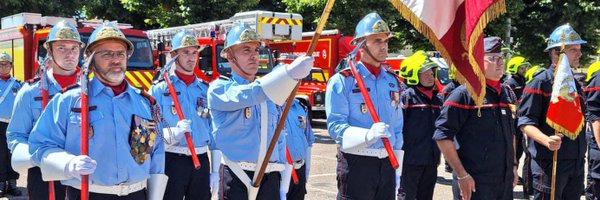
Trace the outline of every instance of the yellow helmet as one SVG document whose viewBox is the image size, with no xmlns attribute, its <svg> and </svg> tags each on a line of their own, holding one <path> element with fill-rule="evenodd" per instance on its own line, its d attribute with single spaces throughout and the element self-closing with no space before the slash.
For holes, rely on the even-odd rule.
<svg viewBox="0 0 600 200">
<path fill-rule="evenodd" d="M 419 83 L 419 79 L 418 74 L 427 70 L 437 67 L 438 65 L 434 62 L 429 59 L 427 54 L 421 50 L 416 52 L 412 55 L 403 60 L 400 69 L 400 76 L 405 79 L 406 84 L 411 85 L 416 85 Z"/>
<path fill-rule="evenodd" d="M 530 65 L 530 63 L 529 62 L 525 62 L 526 59 L 524 57 L 520 56 L 513 56 L 508 62 L 507 66 L 506 71 L 513 74 L 517 73 L 519 67 L 523 65 Z"/>
<path fill-rule="evenodd" d="M 587 72 L 586 78 L 586 82 L 589 82 L 592 76 L 596 71 L 600 70 L 600 61 L 597 61 L 593 63 L 588 67 Z"/>
<path fill-rule="evenodd" d="M 531 67 L 526 71 L 525 75 L 526 79 L 526 82 L 530 82 L 533 78 L 533 75 L 537 72 L 542 70 L 545 68 L 543 68 L 538 65 L 535 65 Z"/>
</svg>

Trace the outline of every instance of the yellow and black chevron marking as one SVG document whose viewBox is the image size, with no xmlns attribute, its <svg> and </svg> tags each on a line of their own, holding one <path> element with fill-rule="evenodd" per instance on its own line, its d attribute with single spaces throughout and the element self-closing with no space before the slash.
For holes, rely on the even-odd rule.
<svg viewBox="0 0 600 200">
<path fill-rule="evenodd" d="M 127 71 L 125 75 L 126 75 L 126 78 L 131 85 L 135 87 L 143 89 L 144 91 L 148 91 L 152 83 L 153 71 L 149 70 L 140 70 L 138 71 Z"/>
<path fill-rule="evenodd" d="M 301 25 L 303 24 L 303 20 L 299 19 L 284 18 L 272 17 L 261 17 L 260 20 L 261 23 L 279 24 L 282 25 Z"/>
</svg>

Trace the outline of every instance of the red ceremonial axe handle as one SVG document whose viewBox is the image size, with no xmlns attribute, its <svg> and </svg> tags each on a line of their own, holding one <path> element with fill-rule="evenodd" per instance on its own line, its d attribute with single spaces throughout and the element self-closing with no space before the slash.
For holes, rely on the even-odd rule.
<svg viewBox="0 0 600 200">
<path fill-rule="evenodd" d="M 80 150 L 81 155 L 88 155 L 89 151 L 89 134 L 88 136 L 89 130 L 89 116 L 88 118 L 89 112 L 89 101 L 88 94 L 82 88 L 81 101 L 81 134 L 80 138 L 81 146 L 81 152 Z M 88 194 L 89 188 L 89 175 L 81 175 L 81 191 L 80 189 L 81 200 L 87 200 L 89 193 Z"/>
<path fill-rule="evenodd" d="M 288 146 L 286 146 L 286 157 L 289 165 L 290 164 L 292 167 L 292 176 L 294 184 L 298 184 L 299 182 L 299 180 L 296 169 L 294 168 L 293 163 L 292 157 L 290 152 Z"/>
<path fill-rule="evenodd" d="M 351 71 L 357 82 L 357 84 L 364 99 L 367 107 L 372 118 L 375 123 L 380 122 L 380 119 L 376 112 L 372 101 L 368 93 L 363 80 L 361 76 L 357 72 L 353 63 L 353 61 L 349 61 Z M 399 166 L 397 159 L 395 155 L 391 146 L 388 138 L 381 138 L 389 158 L 391 164 L 394 169 L 397 169 Z"/>
<path fill-rule="evenodd" d="M 181 120 L 185 119 L 181 108 L 180 102 L 179 102 L 177 94 L 168 76 L 168 75 L 166 70 L 163 74 L 165 81 L 167 84 L 170 95 L 171 96 L 178 115 L 179 120 Z M 185 136 L 188 147 L 191 153 L 192 160 L 194 165 L 195 169 L 199 169 L 200 167 L 200 162 L 197 156 L 191 136 L 189 132 L 185 132 Z"/>
</svg>

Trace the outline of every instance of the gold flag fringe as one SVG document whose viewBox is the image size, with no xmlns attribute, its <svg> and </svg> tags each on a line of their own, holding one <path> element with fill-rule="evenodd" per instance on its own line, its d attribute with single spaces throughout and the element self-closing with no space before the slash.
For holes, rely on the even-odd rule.
<svg viewBox="0 0 600 200">
<path fill-rule="evenodd" d="M 581 120 L 579 124 L 578 123 L 578 127 L 575 132 L 568 131 L 568 130 L 561 125 L 553 121 L 549 118 L 546 117 L 546 122 L 549 126 L 558 131 L 562 133 L 566 136 L 572 140 L 575 140 L 578 136 L 583 127 L 584 121 L 585 120 Z M 554 80 L 558 70 L 554 70 L 553 77 L 553 82 Z M 562 56 L 559 55 L 559 59 L 557 63 L 561 63 Z M 553 100 L 551 96 L 550 102 L 548 103 L 552 103 Z M 580 99 L 576 99 L 576 101 L 578 100 Z"/>
<path fill-rule="evenodd" d="M 481 93 L 482 97 L 481 99 L 476 99 L 476 105 L 481 105 L 483 102 L 483 97 L 485 94 L 486 89 L 485 84 L 485 76 L 481 70 L 479 64 L 473 55 L 474 50 L 477 40 L 482 33 L 485 28 L 490 21 L 505 13 L 506 11 L 506 7 L 505 0 L 498 0 L 488 7 L 480 17 L 473 30 L 470 36 L 468 46 L 468 50 L 469 62 L 474 72 L 479 79 L 482 83 L 482 89 Z"/>
<path fill-rule="evenodd" d="M 415 29 L 425 36 L 440 53 L 447 62 L 450 67 L 453 63 L 451 57 L 447 50 L 435 35 L 430 27 L 421 21 L 419 17 L 414 14 L 408 7 L 398 0 L 389 0 L 405 19 L 415 27 Z M 479 67 L 479 65 L 475 60 L 472 55 L 474 44 L 471 40 L 475 34 L 472 33 L 469 46 L 469 60 L 473 70 L 480 82 L 481 88 L 478 94 L 472 86 L 468 82 L 464 75 L 457 70 L 456 79 L 465 85 L 467 90 L 471 94 L 477 105 L 482 105 L 486 90 L 485 81 L 485 77 Z M 481 34 L 488 22 L 506 11 L 505 0 L 499 0 L 491 5 L 484 13 L 478 22 L 474 31 L 473 31 L 478 36 Z M 477 37 L 473 40 L 476 41 Z"/>
<path fill-rule="evenodd" d="M 578 123 L 578 127 L 575 132 L 568 131 L 568 130 L 561 125 L 555 122 L 548 118 L 546 118 L 546 123 L 551 127 L 557 131 L 562 133 L 562 134 L 566 136 L 572 140 L 574 140 L 577 138 L 581 131 L 583 127 L 584 120 L 581 120 L 579 124 Z"/>
</svg>

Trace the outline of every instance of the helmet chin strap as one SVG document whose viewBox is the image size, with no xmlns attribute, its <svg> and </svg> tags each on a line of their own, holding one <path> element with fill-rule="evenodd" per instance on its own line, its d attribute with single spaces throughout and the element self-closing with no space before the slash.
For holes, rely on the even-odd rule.
<svg viewBox="0 0 600 200">
<path fill-rule="evenodd" d="M 189 71 L 184 68 L 179 59 L 178 57 L 176 61 L 176 62 L 179 67 L 180 65 L 182 71 L 183 70 L 185 72 L 189 72 L 193 73 L 193 70 Z M 176 70 L 178 69 L 180 68 L 176 68 Z"/>
<path fill-rule="evenodd" d="M 57 63 L 52 50 L 50 50 L 51 59 L 54 64 L 54 66 L 58 67 L 60 69 L 65 72 L 67 72 L 71 71 L 63 67 Z M 52 44 L 50 44 L 50 49 L 52 49 Z M 76 70 L 72 70 L 73 72 Z"/>
<path fill-rule="evenodd" d="M 381 63 L 385 62 L 385 59 L 381 60 L 379 60 L 374 56 L 373 55 L 367 46 L 365 42 L 362 47 L 362 49 L 364 49 L 367 54 L 374 60 L 377 62 Z"/>
<path fill-rule="evenodd" d="M 248 77 L 255 77 L 255 74 L 248 73 L 248 72 L 241 68 L 238 62 L 236 57 L 233 54 L 229 48 L 228 50 L 229 56 L 230 54 L 232 58 L 231 58 L 233 62 L 235 67 L 241 72 L 241 75 Z M 248 81 L 252 81 L 254 80 L 250 80 Z"/>
</svg>

